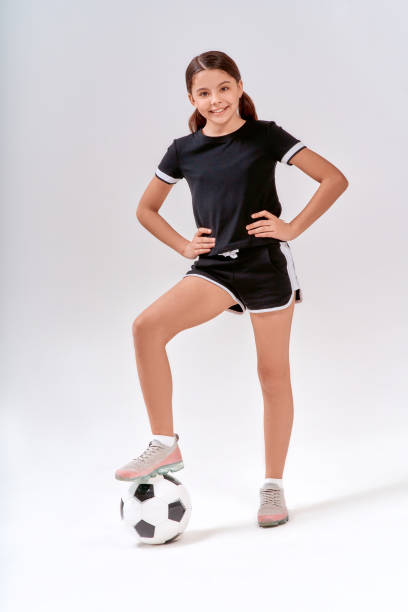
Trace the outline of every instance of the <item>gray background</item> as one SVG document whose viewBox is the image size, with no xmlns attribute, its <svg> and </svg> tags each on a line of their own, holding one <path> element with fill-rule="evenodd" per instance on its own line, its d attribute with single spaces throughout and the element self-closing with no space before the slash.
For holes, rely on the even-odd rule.
<svg viewBox="0 0 408 612">
<path fill-rule="evenodd" d="M 3 2 L 2 190 L 1 257 L 2 318 L 2 443 L 3 610 L 117 610 L 125 604 L 206 611 L 215 602 L 242 610 L 257 606 L 307 610 L 382 609 L 387 604 L 400 611 L 406 544 L 407 481 L 406 456 L 407 287 L 406 276 L 407 9 L 403 2 L 261 2 L 140 2 L 15 0 Z M 126 485 L 113 480 L 114 470 L 144 449 L 151 435 L 136 370 L 131 333 L 132 321 L 141 311 L 182 277 L 192 263 L 153 237 L 136 222 L 137 203 L 172 139 L 188 133 L 187 121 L 193 110 L 185 90 L 184 71 L 194 54 L 214 49 L 229 53 L 240 67 L 245 91 L 254 99 L 259 119 L 274 120 L 338 167 L 349 180 L 349 188 L 320 219 L 290 244 L 305 301 L 295 306 L 291 340 L 291 364 L 295 419 L 284 476 L 285 490 L 291 521 L 277 530 L 257 528 L 258 491 L 264 476 L 262 397 L 257 377 L 255 344 L 249 317 L 224 314 L 173 339 L 167 348 L 173 375 L 174 422 L 186 468 L 177 474 L 193 496 L 193 516 L 179 544 L 165 547 L 141 546 L 120 531 L 119 499 Z M 285 221 L 291 220 L 307 203 L 319 185 L 295 167 L 278 165 L 276 179 Z M 177 231 L 191 240 L 195 231 L 187 182 L 181 181 L 171 192 L 160 212 Z"/>
</svg>

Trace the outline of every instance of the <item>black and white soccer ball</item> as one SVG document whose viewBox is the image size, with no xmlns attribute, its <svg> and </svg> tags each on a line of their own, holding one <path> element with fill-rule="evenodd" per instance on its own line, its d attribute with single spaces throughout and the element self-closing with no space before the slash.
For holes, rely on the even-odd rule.
<svg viewBox="0 0 408 612">
<path fill-rule="evenodd" d="M 126 529 L 137 535 L 140 541 L 151 544 L 161 544 L 173 541 L 185 530 L 189 521 L 192 508 L 189 494 L 185 486 L 173 476 L 166 474 L 156 476 L 143 483 L 133 482 L 126 493 L 122 496 L 120 502 L 120 514 Z"/>
</svg>

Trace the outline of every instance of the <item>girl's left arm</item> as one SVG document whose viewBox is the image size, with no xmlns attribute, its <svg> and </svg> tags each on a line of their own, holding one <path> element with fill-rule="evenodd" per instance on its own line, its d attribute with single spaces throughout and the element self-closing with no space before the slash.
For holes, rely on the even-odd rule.
<svg viewBox="0 0 408 612">
<path fill-rule="evenodd" d="M 247 233 L 256 237 L 273 237 L 284 241 L 291 240 L 297 237 L 303 232 L 329 208 L 347 188 L 349 183 L 346 178 L 336 166 L 309 148 L 303 148 L 290 159 L 290 164 L 295 166 L 320 183 L 320 185 L 304 209 L 290 222 L 286 222 L 282 219 L 275 216 L 270 211 L 264 210 L 251 214 L 253 222 L 246 226 Z M 254 220 L 258 217 L 267 217 L 258 221 Z"/>
<path fill-rule="evenodd" d="M 306 148 L 301 150 L 291 158 L 290 163 L 297 167 L 312 178 L 320 183 L 318 188 L 306 206 L 289 224 L 291 228 L 292 239 L 297 237 L 302 233 L 328 209 L 339 197 L 347 188 L 349 184 L 347 179 L 339 169 L 326 159 L 307 147 Z"/>
</svg>

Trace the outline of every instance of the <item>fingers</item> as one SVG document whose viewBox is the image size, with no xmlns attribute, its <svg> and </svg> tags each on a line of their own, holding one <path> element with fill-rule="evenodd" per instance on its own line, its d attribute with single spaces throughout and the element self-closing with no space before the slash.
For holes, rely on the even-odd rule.
<svg viewBox="0 0 408 612">
<path fill-rule="evenodd" d="M 210 233 L 213 231 L 209 228 L 199 227 L 197 231 L 193 240 L 194 248 L 196 253 L 199 254 L 210 251 L 214 246 L 216 241 L 214 237 L 209 237 L 201 236 L 202 233 Z"/>
<path fill-rule="evenodd" d="M 215 237 L 204 237 L 198 234 L 201 232 L 210 232 L 210 234 L 212 230 L 208 228 L 199 228 L 199 229 L 194 240 L 195 244 L 200 245 L 203 247 L 207 246 L 213 246 L 215 243 Z"/>
<path fill-rule="evenodd" d="M 258 221 L 253 223 L 246 226 L 246 229 L 251 229 L 262 226 L 270 226 L 270 220 L 263 219 L 263 220 Z"/>
<path fill-rule="evenodd" d="M 276 231 L 276 227 L 269 221 L 263 221 L 265 222 L 260 221 L 247 227 L 247 232 L 249 235 L 260 236 L 258 235 L 263 234 L 266 232 L 274 232 Z"/>
<path fill-rule="evenodd" d="M 195 244 L 200 248 L 212 248 L 215 244 L 215 238 L 199 238 L 195 240 Z"/>
<path fill-rule="evenodd" d="M 264 210 L 251 214 L 251 217 L 254 217 L 265 216 L 269 218 L 272 218 L 276 215 L 273 215 L 270 211 Z"/>
<path fill-rule="evenodd" d="M 247 225 L 245 229 L 250 229 L 265 225 L 265 223 L 269 223 L 271 219 L 277 219 L 277 217 L 268 211 L 267 210 L 264 210 L 251 214 L 251 217 L 255 218 L 260 216 L 267 217 L 267 219 L 261 219 L 260 221 L 256 221 L 253 223 Z"/>
<path fill-rule="evenodd" d="M 210 233 L 213 231 L 209 228 L 207 228 L 199 227 L 195 235 L 198 236 L 200 236 L 201 233 Z"/>
</svg>

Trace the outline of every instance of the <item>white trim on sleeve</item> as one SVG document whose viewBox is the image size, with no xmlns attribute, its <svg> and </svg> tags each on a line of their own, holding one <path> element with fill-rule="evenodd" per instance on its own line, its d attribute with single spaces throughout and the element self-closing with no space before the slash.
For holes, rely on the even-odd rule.
<svg viewBox="0 0 408 612">
<path fill-rule="evenodd" d="M 281 163 L 285 163 L 289 165 L 289 161 L 292 156 L 301 149 L 306 147 L 305 143 L 299 142 L 298 142 L 289 149 L 281 159 Z"/>
<path fill-rule="evenodd" d="M 177 182 L 182 179 L 172 177 L 169 175 L 168 175 L 157 168 L 155 174 L 161 179 L 168 183 L 170 183 L 172 184 Z"/>
</svg>

